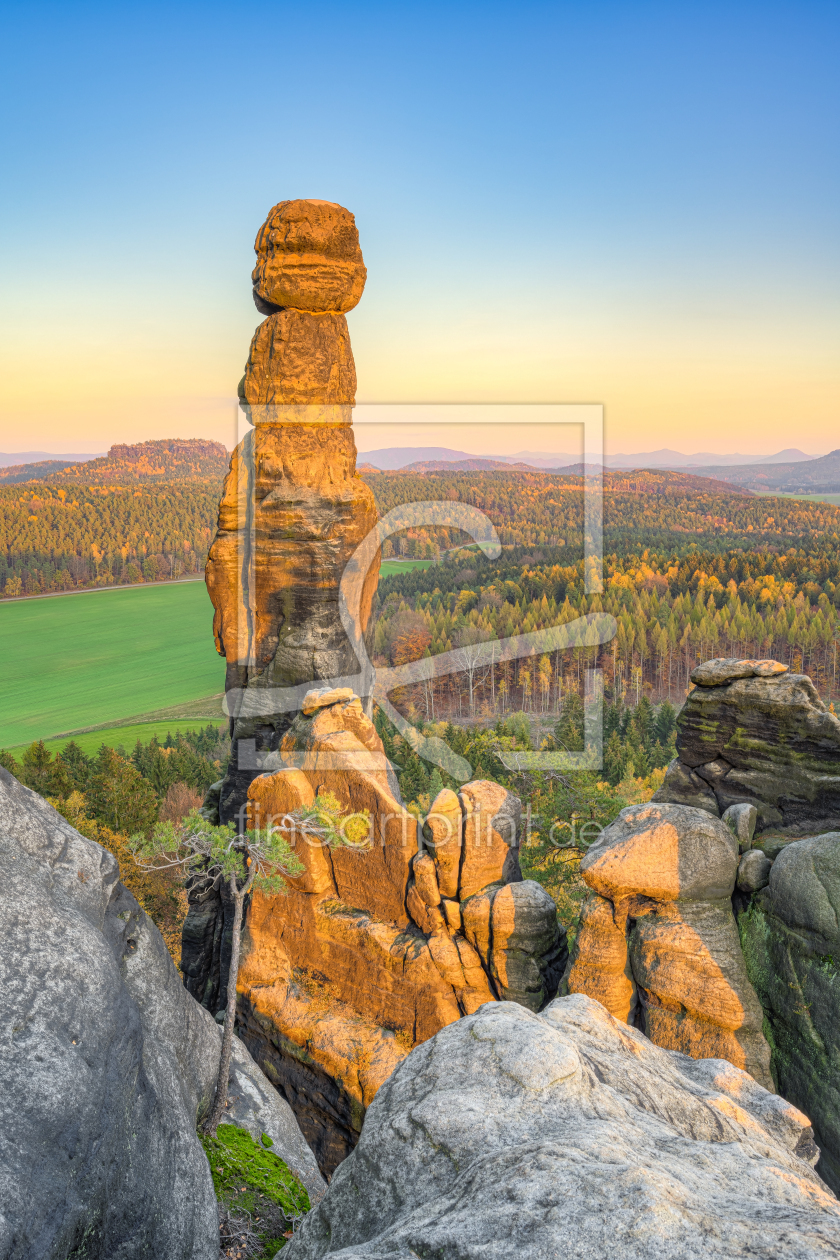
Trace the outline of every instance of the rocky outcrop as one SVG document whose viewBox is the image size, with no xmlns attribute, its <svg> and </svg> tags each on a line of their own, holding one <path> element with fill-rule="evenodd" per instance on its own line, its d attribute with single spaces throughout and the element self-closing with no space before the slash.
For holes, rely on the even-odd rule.
<svg viewBox="0 0 840 1260">
<path fill-rule="evenodd" d="M 785 847 L 769 870 L 769 884 L 755 896 L 738 921 L 749 975 L 762 1003 L 773 1053 L 773 1068 L 781 1094 L 811 1114 L 822 1157 L 817 1170 L 840 1195 L 840 926 L 840 830 L 817 837 L 794 842 Z"/>
<path fill-rule="evenodd" d="M 0 768 L 0 906 L 3 946 L 0 962 L 0 1184 L 0 1255 L 5 1260 L 56 1260 L 71 1255 L 96 1260 L 204 1260 L 218 1254 L 218 1215 L 209 1166 L 196 1136 L 196 1122 L 213 1097 L 222 1033 L 209 1014 L 186 993 L 159 932 L 119 880 L 118 862 L 110 853 L 80 835 L 42 799 Z M 232 1122 L 272 1137 L 275 1149 L 317 1198 L 324 1184 L 288 1105 L 275 1092 L 240 1042 L 236 1043 L 230 1085 Z"/>
<path fill-rule="evenodd" d="M 512 1003 L 488 1004 L 415 1049 L 379 1091 L 368 1112 L 360 1143 L 334 1176 L 327 1194 L 287 1247 L 288 1260 L 317 1260 L 335 1254 L 364 1258 L 434 1256 L 444 1260 L 494 1260 L 498 1257 L 620 1256 L 629 1260 L 683 1260 L 692 1257 L 816 1260 L 835 1256 L 840 1246 L 840 1205 L 810 1167 L 816 1153 L 807 1117 L 719 1058 L 696 1061 L 657 1047 L 586 997 L 571 996 L 554 1000 L 540 1015 Z"/>
<path fill-rule="evenodd" d="M 341 691 L 312 691 L 263 773 L 248 788 L 248 826 L 281 826 L 289 812 L 313 802 L 317 790 L 333 792 L 348 814 L 368 814 L 367 836 L 333 849 L 293 832 L 291 837 L 304 868 L 282 895 L 253 894 L 246 918 L 238 1002 L 240 1034 L 261 1067 L 290 1102 L 323 1170 L 330 1173 L 356 1144 L 366 1108 L 409 1049 L 490 1000 L 511 1000 L 537 1011 L 556 993 L 568 953 L 552 899 L 538 884 L 522 880 L 518 860 L 521 820 L 520 801 L 497 784 L 481 781 L 465 785 L 459 795 L 445 789 L 434 802 L 423 833 L 400 802 L 382 745 L 358 698 Z M 225 963 L 231 912 L 218 889 L 195 890 L 184 934 L 184 970 L 189 991 L 213 1011 L 223 1006 Z"/>
<path fill-rule="evenodd" d="M 243 409 L 255 427 L 233 453 L 220 505 L 218 531 L 209 552 L 205 579 L 213 605 L 216 648 L 227 662 L 226 683 L 233 749 L 229 770 L 207 803 L 222 820 L 241 823 L 248 785 L 258 772 L 260 756 L 276 749 L 295 715 L 295 703 L 280 704 L 278 693 L 321 679 L 358 674 L 359 664 L 339 614 L 339 587 L 351 556 L 378 520 L 372 493 L 356 472 L 356 453 L 351 422 L 357 379 L 345 315 L 360 300 L 366 276 L 353 215 L 330 202 L 295 200 L 275 205 L 257 236 L 254 293 L 258 308 L 268 316 L 255 332 L 239 393 Z M 378 559 L 368 573 L 356 575 L 359 637 L 366 631 L 378 574 Z"/>
<path fill-rule="evenodd" d="M 585 904 L 567 983 L 568 989 L 598 999 L 616 1018 L 642 1028 L 655 1044 L 698 1058 L 722 1058 L 751 1073 L 759 1082 L 772 1089 L 769 1048 L 762 1031 L 762 1010 L 746 972 L 731 902 L 738 871 L 738 840 L 727 825 L 703 811 L 680 805 L 650 803 L 626 808 L 588 851 L 581 863 L 581 874 L 595 895 Z"/>
<path fill-rule="evenodd" d="M 774 661 L 744 661 L 724 659 L 702 663 L 691 675 L 695 684 L 678 718 L 677 760 L 672 763 L 655 800 L 693 806 L 720 817 L 731 805 L 746 803 L 756 807 L 758 837 L 797 837 L 840 824 L 840 720 L 824 706 L 808 676 L 790 674 L 786 666 Z"/>
</svg>

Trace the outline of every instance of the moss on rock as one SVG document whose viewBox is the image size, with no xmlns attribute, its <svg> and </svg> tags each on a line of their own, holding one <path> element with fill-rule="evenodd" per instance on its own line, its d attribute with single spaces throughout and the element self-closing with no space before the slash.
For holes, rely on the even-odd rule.
<svg viewBox="0 0 840 1260">
<path fill-rule="evenodd" d="M 270 1149 L 273 1141 L 264 1134 L 261 1142 L 256 1142 L 247 1130 L 231 1125 L 218 1125 L 215 1138 L 198 1135 L 210 1165 L 215 1193 L 219 1202 L 233 1214 L 251 1217 L 252 1227 L 262 1243 L 261 1259 L 270 1260 L 285 1243 L 285 1236 L 295 1221 L 310 1210 L 310 1201 L 306 1190 L 285 1162 Z"/>
</svg>

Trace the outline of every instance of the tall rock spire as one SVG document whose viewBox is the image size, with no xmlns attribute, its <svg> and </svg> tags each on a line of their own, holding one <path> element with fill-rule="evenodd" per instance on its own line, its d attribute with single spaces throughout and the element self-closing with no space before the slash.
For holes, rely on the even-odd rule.
<svg viewBox="0 0 840 1260">
<path fill-rule="evenodd" d="M 226 679 L 233 743 L 232 761 L 218 795 L 221 820 L 237 820 L 262 753 L 275 750 L 296 711 L 274 707 L 277 690 L 356 673 L 358 663 L 339 616 L 339 586 L 348 560 L 378 519 L 371 491 L 356 474 L 356 451 L 351 424 L 357 380 L 345 315 L 362 297 L 366 275 L 353 214 L 335 203 L 313 200 L 290 200 L 275 205 L 257 234 L 253 280 L 255 305 L 266 317 L 254 334 L 238 397 L 253 428 L 233 453 L 220 505 L 217 533 L 209 553 L 205 578 L 213 605 L 216 648 L 227 661 Z M 378 576 L 378 561 L 362 580 L 361 631 L 366 629 Z"/>
</svg>

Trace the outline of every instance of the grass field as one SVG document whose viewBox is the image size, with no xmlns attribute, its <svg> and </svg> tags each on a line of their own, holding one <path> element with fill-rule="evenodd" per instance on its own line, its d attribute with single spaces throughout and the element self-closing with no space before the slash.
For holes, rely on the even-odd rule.
<svg viewBox="0 0 840 1260">
<path fill-rule="evenodd" d="M 787 492 L 765 491 L 757 491 L 756 493 L 768 496 L 790 498 L 807 501 L 823 502 L 840 507 L 840 493 L 807 493 L 795 494 Z"/>
<path fill-rule="evenodd" d="M 0 604 L 0 657 L 4 664 L 0 693 L 0 747 L 13 748 L 60 733 L 189 704 L 224 689 L 224 663 L 215 652 L 212 635 L 212 608 L 203 582 L 133 588 Z M 175 730 L 207 724 L 193 718 L 181 721 L 168 717 L 153 725 Z M 99 742 L 114 742 L 99 732 L 90 736 Z M 125 742 L 129 735 L 122 729 L 115 742 Z"/>
<path fill-rule="evenodd" d="M 92 732 L 43 741 L 53 754 L 60 752 L 72 739 L 89 757 L 95 755 L 103 744 L 113 748 L 123 747 L 127 753 L 131 752 L 138 739 L 147 744 L 155 735 L 162 744 L 169 733 L 174 737 L 178 731 L 185 732 L 206 727 L 211 720 L 184 719 L 180 721 L 171 721 L 123 725 L 108 727 Z M 33 741 L 29 740 L 19 746 L 7 748 L 17 759 Z M 213 725 L 222 725 L 214 720 Z M 226 723 L 223 732 L 227 733 Z"/>
<path fill-rule="evenodd" d="M 425 560 L 405 560 L 401 561 L 389 560 L 383 560 L 381 564 L 380 575 L 384 577 L 408 572 L 417 569 L 424 569 L 429 567 L 437 561 L 430 559 Z"/>
</svg>

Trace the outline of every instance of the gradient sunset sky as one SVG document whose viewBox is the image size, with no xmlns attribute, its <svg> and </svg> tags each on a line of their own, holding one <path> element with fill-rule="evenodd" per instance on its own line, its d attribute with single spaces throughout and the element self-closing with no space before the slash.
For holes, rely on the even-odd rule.
<svg viewBox="0 0 840 1260">
<path fill-rule="evenodd" d="M 1 450 L 98 451 L 115 441 L 202 435 L 232 444 L 235 390 L 258 317 L 249 292 L 255 233 L 272 203 L 297 196 L 339 201 L 355 213 L 369 275 L 365 296 L 349 318 L 362 400 L 601 402 L 606 406 L 608 449 L 770 452 L 789 445 L 817 453 L 840 447 L 840 135 L 840 7 L 835 3 L 487 3 L 291 3 L 39 4 L 2 5 L 3 115 Z"/>
</svg>

